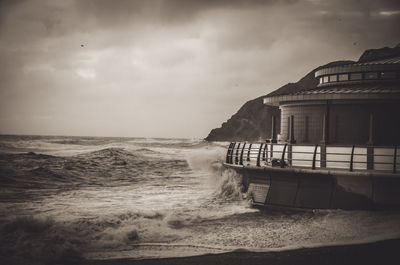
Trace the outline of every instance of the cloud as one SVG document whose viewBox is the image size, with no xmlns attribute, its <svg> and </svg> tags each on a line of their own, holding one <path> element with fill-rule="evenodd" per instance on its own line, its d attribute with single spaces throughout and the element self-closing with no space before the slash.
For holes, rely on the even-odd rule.
<svg viewBox="0 0 400 265">
<path fill-rule="evenodd" d="M 76 71 L 77 74 L 81 77 L 87 79 L 95 79 L 96 77 L 96 71 L 94 69 L 86 68 L 78 68 Z"/>
<path fill-rule="evenodd" d="M 400 15 L 400 10 L 391 10 L 389 11 L 381 11 L 377 14 L 384 16 L 387 16 Z"/>
<path fill-rule="evenodd" d="M 193 1 L 187 0 L 121 1 L 89 0 L 83 1 L 32 0 L 0 3 L 0 132 L 9 133 L 180 137 L 205 137 L 209 130 L 218 126 L 233 114 L 246 101 L 265 94 L 286 83 L 296 81 L 315 67 L 333 60 L 356 59 L 364 49 L 395 45 L 399 41 L 397 35 L 399 21 L 397 1 L 329 1 L 325 0 L 295 1 Z"/>
</svg>

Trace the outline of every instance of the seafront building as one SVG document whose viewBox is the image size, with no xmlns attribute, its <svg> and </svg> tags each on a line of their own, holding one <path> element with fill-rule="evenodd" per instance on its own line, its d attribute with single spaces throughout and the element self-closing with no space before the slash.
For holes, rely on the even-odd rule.
<svg viewBox="0 0 400 265">
<path fill-rule="evenodd" d="M 319 81 L 317 88 L 303 91 L 297 93 L 267 97 L 263 100 L 265 104 L 279 106 L 281 110 L 281 138 L 293 143 L 308 143 L 355 144 L 398 145 L 400 141 L 400 107 L 399 103 L 400 97 L 399 89 L 400 57 L 396 57 L 325 68 L 316 71 L 315 76 Z"/>
<path fill-rule="evenodd" d="M 252 197 L 254 205 L 311 208 L 341 208 L 345 209 L 396 208 L 400 207 L 400 151 L 396 150 L 400 142 L 400 47 L 366 51 L 358 62 L 338 64 L 318 69 L 314 76 L 320 81 L 317 86 L 293 92 L 271 93 L 264 98 L 264 104 L 275 106 L 279 106 L 281 116 L 272 118 L 272 138 L 260 143 L 231 143 L 228 149 L 225 165 L 241 172 L 244 176 L 244 183 Z M 280 119 L 280 128 L 275 127 L 276 119 Z"/>
</svg>

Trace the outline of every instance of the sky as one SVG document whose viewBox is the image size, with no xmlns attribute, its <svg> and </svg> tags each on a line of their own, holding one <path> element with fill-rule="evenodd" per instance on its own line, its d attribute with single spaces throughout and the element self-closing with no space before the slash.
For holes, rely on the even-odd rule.
<svg viewBox="0 0 400 265">
<path fill-rule="evenodd" d="M 357 60 L 364 50 L 372 48 L 392 47 L 400 43 L 400 0 L 365 1 L 359 0 L 265 0 L 202 0 L 149 0 L 143 1 L 109 0 L 0 0 L 0 134 L 29 134 L 52 135 L 205 138 L 211 129 L 218 127 L 229 118 L 247 101 L 266 94 L 290 82 L 295 82 L 313 69 L 331 61 L 347 59 Z"/>
</svg>

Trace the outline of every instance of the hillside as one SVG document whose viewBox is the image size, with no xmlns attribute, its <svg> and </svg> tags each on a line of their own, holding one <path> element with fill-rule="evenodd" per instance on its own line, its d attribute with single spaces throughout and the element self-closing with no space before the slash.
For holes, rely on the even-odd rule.
<svg viewBox="0 0 400 265">
<path fill-rule="evenodd" d="M 263 100 L 264 96 L 246 102 L 238 111 L 238 112 L 231 117 L 227 122 L 224 122 L 220 128 L 213 129 L 206 138 L 207 141 L 256 141 L 260 139 L 265 139 L 270 138 L 270 131 L 272 120 L 272 115 L 280 116 L 278 108 L 264 105 Z M 279 123 L 277 125 L 279 129 Z"/>
</svg>

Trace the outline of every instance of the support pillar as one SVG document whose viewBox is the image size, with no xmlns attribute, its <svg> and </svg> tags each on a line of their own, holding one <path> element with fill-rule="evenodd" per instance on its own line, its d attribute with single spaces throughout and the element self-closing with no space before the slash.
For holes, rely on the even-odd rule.
<svg viewBox="0 0 400 265">
<path fill-rule="evenodd" d="M 374 129 L 374 120 L 373 113 L 370 113 L 369 128 L 369 139 L 367 145 L 367 169 L 369 170 L 373 170 L 374 168 L 374 149 L 373 145 L 374 141 L 374 137 L 373 133 Z"/>
<path fill-rule="evenodd" d="M 292 166 L 292 146 L 290 143 L 287 147 L 287 155 L 288 165 L 291 166 Z"/>
<path fill-rule="evenodd" d="M 367 144 L 369 145 L 373 145 L 374 141 L 374 137 L 373 133 L 374 129 L 374 117 L 372 113 L 370 113 L 369 126 L 369 139 Z"/>
<path fill-rule="evenodd" d="M 329 106 L 328 101 L 325 106 L 325 112 L 323 116 L 322 125 L 322 137 L 321 144 L 328 144 L 329 140 Z"/>
<path fill-rule="evenodd" d="M 276 126 L 276 116 L 272 116 L 272 120 L 271 133 L 271 143 L 277 143 L 277 139 Z"/>
<path fill-rule="evenodd" d="M 326 112 L 323 117 L 322 124 L 322 137 L 321 144 L 327 144 L 328 142 L 328 136 L 329 138 L 328 133 L 328 118 Z"/>
<path fill-rule="evenodd" d="M 326 158 L 327 160 L 326 151 L 326 145 L 328 144 L 329 134 L 328 135 L 329 129 L 329 123 L 328 121 L 329 107 L 327 102 L 325 112 L 323 116 L 322 125 L 322 137 L 320 151 L 320 160 L 321 158 L 320 164 L 321 168 L 326 168 Z"/>
<path fill-rule="evenodd" d="M 373 170 L 374 168 L 374 147 L 372 145 L 368 145 L 367 148 L 367 169 L 369 170 Z"/>
<path fill-rule="evenodd" d="M 322 168 L 326 168 L 326 157 L 327 159 L 326 154 L 326 146 L 325 144 L 321 144 L 320 149 L 320 167 Z"/>
<path fill-rule="evenodd" d="M 289 118 L 289 134 L 288 141 L 290 144 L 294 144 L 296 141 L 294 135 L 294 115 L 291 115 Z"/>
</svg>

